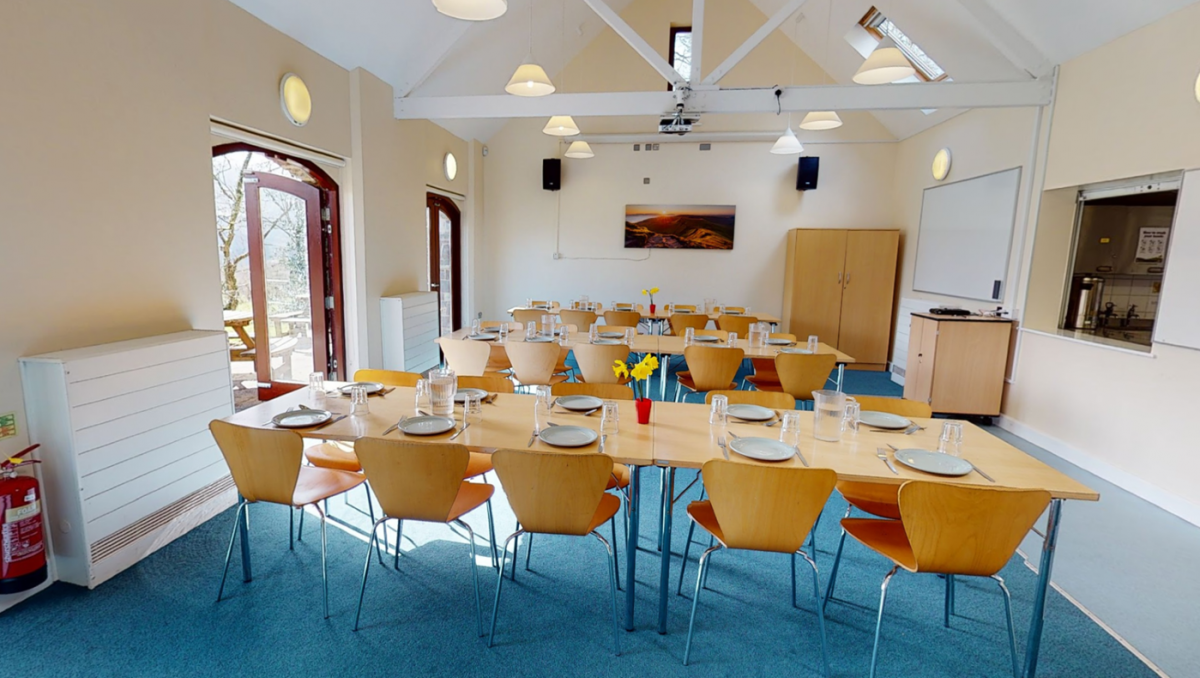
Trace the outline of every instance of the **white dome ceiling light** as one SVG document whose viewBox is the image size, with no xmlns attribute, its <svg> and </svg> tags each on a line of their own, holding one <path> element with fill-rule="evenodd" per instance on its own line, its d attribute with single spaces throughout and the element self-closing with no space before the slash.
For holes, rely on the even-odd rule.
<svg viewBox="0 0 1200 678">
<path fill-rule="evenodd" d="M 565 154 L 566 157 L 571 158 L 585 159 L 594 157 L 594 153 L 587 141 L 577 140 L 571 143 Z"/>
<path fill-rule="evenodd" d="M 486 21 L 498 18 L 507 12 L 507 0 L 433 0 L 433 4 L 438 12 L 453 18 L 468 21 Z"/>
<path fill-rule="evenodd" d="M 893 83 L 915 75 L 916 71 L 912 64 L 890 38 L 885 38 L 863 63 L 853 77 L 855 83 L 868 85 Z"/>
<path fill-rule="evenodd" d="M 806 114 L 799 126 L 801 129 L 818 131 L 834 129 L 844 125 L 839 115 L 834 111 L 813 111 Z"/>
<path fill-rule="evenodd" d="M 543 132 L 548 135 L 561 137 L 572 136 L 580 134 L 580 130 L 570 115 L 565 116 L 552 116 L 544 127 Z"/>
</svg>

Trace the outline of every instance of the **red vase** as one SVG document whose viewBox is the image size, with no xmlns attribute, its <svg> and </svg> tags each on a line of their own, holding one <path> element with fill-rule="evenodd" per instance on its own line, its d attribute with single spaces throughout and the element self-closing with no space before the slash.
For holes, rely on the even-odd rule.
<svg viewBox="0 0 1200 678">
<path fill-rule="evenodd" d="M 649 306 L 649 311 L 650 315 L 654 315 L 656 311 L 656 305 L 652 303 Z"/>
<path fill-rule="evenodd" d="M 650 423 L 651 410 L 653 401 L 648 398 L 641 398 L 636 401 L 636 405 L 638 418 L 638 423 L 644 425 Z"/>
</svg>

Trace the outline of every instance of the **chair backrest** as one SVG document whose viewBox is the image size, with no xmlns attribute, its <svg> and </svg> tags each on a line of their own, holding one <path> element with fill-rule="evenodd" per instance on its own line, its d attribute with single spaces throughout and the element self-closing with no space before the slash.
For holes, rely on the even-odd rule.
<svg viewBox="0 0 1200 678">
<path fill-rule="evenodd" d="M 591 311 L 577 310 L 561 310 L 559 314 L 561 321 L 566 324 L 573 325 L 586 332 L 592 324 L 596 323 L 598 317 L 596 313 Z"/>
<path fill-rule="evenodd" d="M 489 373 L 505 371 L 511 369 L 511 363 L 509 359 L 504 345 L 497 342 L 492 342 L 488 344 L 490 350 L 489 359 L 485 367 L 485 376 Z"/>
<path fill-rule="evenodd" d="M 1043 490 L 1025 490 L 967 486 L 923 481 L 909 481 L 899 489 L 900 516 L 913 553 L 917 571 L 980 576 L 992 576 L 1008 563 L 1019 544 L 1049 503 L 1051 494 Z"/>
<path fill-rule="evenodd" d="M 442 337 L 438 341 L 447 364 L 457 375 L 472 376 L 484 376 L 491 354 L 491 348 L 489 342 L 464 339 L 460 340 Z"/>
<path fill-rule="evenodd" d="M 360 369 L 355 372 L 354 377 L 355 382 L 378 382 L 387 386 L 402 387 L 414 387 L 418 380 L 422 378 L 421 374 L 401 371 L 374 369 Z"/>
<path fill-rule="evenodd" d="M 640 312 L 644 311 L 644 306 L 641 304 L 621 302 L 614 302 L 609 310 L 624 311 L 635 311 Z"/>
<path fill-rule="evenodd" d="M 509 341 L 505 347 L 512 366 L 513 373 L 521 385 L 545 385 L 550 384 L 551 378 L 559 362 L 560 353 L 563 349 L 558 343 L 550 342 L 537 342 Z"/>
<path fill-rule="evenodd" d="M 796 335 L 791 333 L 770 333 L 768 338 L 775 339 L 785 339 L 789 341 L 796 341 Z"/>
<path fill-rule="evenodd" d="M 697 306 L 693 304 L 674 304 L 670 306 L 673 310 L 673 313 L 677 312 L 684 313 L 697 313 Z"/>
<path fill-rule="evenodd" d="M 779 353 L 775 359 L 776 368 L 783 391 L 791 395 L 798 400 L 813 400 L 812 391 L 825 388 L 825 384 L 836 364 L 836 356 L 832 354 L 797 354 Z"/>
<path fill-rule="evenodd" d="M 512 321 L 483 320 L 485 321 L 481 321 L 481 329 L 488 330 L 498 330 L 501 325 L 507 325 L 510 332 L 515 331 L 519 332 L 523 330 L 524 326 L 517 322 Z"/>
<path fill-rule="evenodd" d="M 560 304 L 558 302 L 546 300 L 530 300 L 530 307 L 536 308 L 539 307 L 547 307 L 551 309 L 559 308 Z M 542 308 L 537 310 L 543 310 Z"/>
<path fill-rule="evenodd" d="M 932 409 L 929 404 L 907 399 L 864 395 L 852 395 L 864 411 L 873 411 L 889 413 L 907 417 L 927 418 L 932 417 Z"/>
<path fill-rule="evenodd" d="M 726 342 L 731 331 L 724 329 L 695 329 L 695 335 L 700 336 L 713 336 L 719 338 L 722 342 Z M 743 339 L 746 337 L 738 335 Z"/>
<path fill-rule="evenodd" d="M 613 383 L 590 383 L 562 382 L 551 386 L 552 396 L 588 395 L 600 398 L 604 400 L 634 400 L 634 392 L 630 386 Z"/>
<path fill-rule="evenodd" d="M 636 327 L 641 322 L 641 314 L 637 311 L 622 311 L 610 310 L 605 312 L 603 316 L 606 325 L 632 326 Z"/>
<path fill-rule="evenodd" d="M 225 459 L 240 494 L 248 502 L 265 502 L 292 505 L 303 456 L 303 439 L 295 431 L 242 426 L 219 420 L 212 420 L 209 427 Z"/>
<path fill-rule="evenodd" d="M 475 388 L 491 392 L 506 393 L 514 393 L 514 386 L 510 380 L 505 377 L 497 375 L 473 376 L 463 376 L 461 374 L 458 378 L 458 385 L 460 389 L 465 388 Z"/>
<path fill-rule="evenodd" d="M 786 553 L 793 553 L 802 546 L 836 484 L 837 476 L 832 469 L 775 467 L 746 464 L 717 459 L 706 462 L 702 469 L 702 478 L 727 547 Z"/>
<path fill-rule="evenodd" d="M 772 409 L 795 410 L 795 399 L 790 395 L 786 393 L 767 391 L 717 390 L 708 392 L 705 399 L 705 404 L 710 404 L 714 395 L 723 395 L 727 397 L 729 404 L 745 404 L 756 405 Z"/>
<path fill-rule="evenodd" d="M 686 348 L 684 354 L 686 363 L 696 390 L 701 392 L 705 391 L 729 389 L 744 357 L 744 351 L 739 348 L 729 348 L 694 345 Z"/>
<path fill-rule="evenodd" d="M 520 323 L 523 328 L 530 322 L 536 322 L 540 325 L 542 315 L 553 314 L 553 311 L 541 309 L 536 309 L 522 308 L 520 309 L 514 309 L 512 313 L 515 322 Z"/>
<path fill-rule="evenodd" d="M 607 322 L 599 328 L 601 332 L 619 332 L 623 333 L 629 329 L 634 329 L 636 334 L 637 327 L 635 326 L 609 325 Z"/>
<path fill-rule="evenodd" d="M 613 371 L 615 361 L 627 361 L 630 351 L 629 346 L 624 344 L 610 345 L 581 343 L 574 345 L 573 350 L 578 369 L 586 382 L 597 384 L 617 384 L 622 382 Z"/>
<path fill-rule="evenodd" d="M 749 330 L 752 325 L 758 322 L 758 317 L 742 315 L 721 315 L 715 320 L 719 329 L 731 332 L 736 332 L 740 338 L 746 338 L 749 334 Z"/>
<path fill-rule="evenodd" d="M 516 518 L 527 532 L 583 536 L 587 533 L 613 470 L 613 458 L 600 454 L 571 454 L 502 449 L 492 455 L 493 464 Z"/>
<path fill-rule="evenodd" d="M 445 522 L 461 486 L 469 459 L 469 452 L 465 446 L 451 443 L 415 443 L 403 440 L 365 437 L 355 441 L 355 451 L 372 491 L 376 495 L 385 515 L 393 518 L 440 522 Z"/>
<path fill-rule="evenodd" d="M 668 317 L 668 322 L 669 328 L 672 334 L 682 336 L 687 328 L 690 327 L 698 331 L 703 330 L 707 325 L 709 321 L 709 317 L 703 314 L 685 313 L 674 313 Z"/>
<path fill-rule="evenodd" d="M 746 308 L 743 306 L 720 306 L 720 313 L 734 313 L 743 314 L 746 312 Z"/>
</svg>

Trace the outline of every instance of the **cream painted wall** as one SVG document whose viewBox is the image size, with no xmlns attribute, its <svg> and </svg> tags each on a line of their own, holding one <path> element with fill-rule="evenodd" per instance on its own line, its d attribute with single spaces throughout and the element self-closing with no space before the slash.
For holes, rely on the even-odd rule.
<svg viewBox="0 0 1200 678">
<path fill-rule="evenodd" d="M 793 228 L 885 228 L 893 225 L 890 195 L 895 154 L 895 144 L 812 145 L 810 152 L 821 157 L 819 189 L 806 192 L 795 191 L 796 157 L 770 155 L 770 142 L 713 144 L 712 151 L 699 152 L 697 143 L 661 143 L 659 151 L 632 151 L 632 145 L 596 145 L 594 159 L 563 161 L 563 190 L 554 193 L 541 188 L 541 159 L 561 156 L 558 140 L 540 133 L 541 120 L 512 121 L 489 142 L 484 185 L 487 215 L 482 256 L 487 284 L 477 290 L 485 317 L 500 318 L 503 310 L 528 298 L 548 296 L 565 302 L 583 293 L 605 303 L 615 300 L 642 301 L 640 289 L 660 286 L 657 302 L 700 302 L 708 296 L 777 314 L 781 311 L 786 230 Z M 625 204 L 657 204 L 734 204 L 737 208 L 735 244 L 733 251 L 624 250 L 623 229 Z M 561 225 L 556 241 L 563 258 L 555 261 L 556 225 Z"/>
</svg>

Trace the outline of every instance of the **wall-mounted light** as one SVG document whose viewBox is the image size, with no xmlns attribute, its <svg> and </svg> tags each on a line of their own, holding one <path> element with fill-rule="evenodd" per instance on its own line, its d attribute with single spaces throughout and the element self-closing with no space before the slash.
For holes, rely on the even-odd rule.
<svg viewBox="0 0 1200 678">
<path fill-rule="evenodd" d="M 454 181 L 457 175 L 458 170 L 456 157 L 454 156 L 452 152 L 447 152 L 444 157 L 443 162 L 443 168 L 446 179 L 450 181 Z"/>
<path fill-rule="evenodd" d="M 952 160 L 951 150 L 947 147 L 937 151 L 933 159 L 931 170 L 935 180 L 940 181 L 944 180 L 948 175 L 951 168 Z"/>
<path fill-rule="evenodd" d="M 295 126 L 302 127 L 308 122 L 311 115 L 312 107 L 311 97 L 308 88 L 301 78 L 294 73 L 289 72 L 282 77 L 280 83 L 280 99 L 281 107 L 286 118 Z"/>
<path fill-rule="evenodd" d="M 472 21 L 485 21 L 495 19 L 505 14 L 507 7 L 507 0 L 433 0 L 434 5 L 438 12 L 456 19 Z"/>
<path fill-rule="evenodd" d="M 1195 83 L 1194 90 L 1195 96 L 1198 101 L 1200 101 L 1200 77 L 1198 75 Z"/>
</svg>

